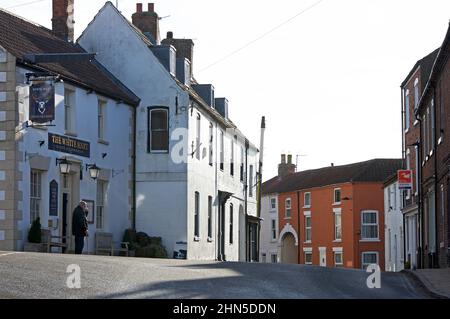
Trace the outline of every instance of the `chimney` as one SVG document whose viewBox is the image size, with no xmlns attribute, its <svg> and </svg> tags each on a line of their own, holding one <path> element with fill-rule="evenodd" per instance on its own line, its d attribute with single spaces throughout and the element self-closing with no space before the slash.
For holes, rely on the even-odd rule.
<svg viewBox="0 0 450 319">
<path fill-rule="evenodd" d="M 154 45 L 158 45 L 160 43 L 159 20 L 158 14 L 154 11 L 154 3 L 148 3 L 148 11 L 144 12 L 142 3 L 137 3 L 136 8 L 136 12 L 132 16 L 132 22 L 134 26 L 138 28 L 141 32 L 147 36 Z"/>
<path fill-rule="evenodd" d="M 168 31 L 167 34 L 166 39 L 162 40 L 161 44 L 166 45 L 172 45 L 176 48 L 177 52 L 177 58 L 184 58 L 189 60 L 190 64 L 190 70 L 192 75 L 193 71 L 193 54 L 194 42 L 190 39 L 175 39 L 173 33 L 174 32 Z"/>
<path fill-rule="evenodd" d="M 52 29 L 53 33 L 58 37 L 66 41 L 74 43 L 74 0 L 53 0 L 53 6 Z"/>
<path fill-rule="evenodd" d="M 295 168 L 296 170 L 295 164 L 292 164 L 292 155 L 288 155 L 287 158 L 288 159 L 286 163 L 286 156 L 287 155 L 283 154 L 281 156 L 281 162 L 278 167 L 278 176 L 281 178 L 283 178 L 291 174 L 295 173 Z"/>
</svg>

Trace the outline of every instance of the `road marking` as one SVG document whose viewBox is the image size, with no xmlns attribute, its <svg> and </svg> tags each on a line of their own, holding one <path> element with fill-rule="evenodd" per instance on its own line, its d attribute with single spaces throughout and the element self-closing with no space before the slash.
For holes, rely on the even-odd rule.
<svg viewBox="0 0 450 319">
<path fill-rule="evenodd" d="M 20 254 L 18 252 L 14 252 L 12 253 L 0 254 L 0 257 L 5 256 L 13 255 L 16 254 Z"/>
</svg>

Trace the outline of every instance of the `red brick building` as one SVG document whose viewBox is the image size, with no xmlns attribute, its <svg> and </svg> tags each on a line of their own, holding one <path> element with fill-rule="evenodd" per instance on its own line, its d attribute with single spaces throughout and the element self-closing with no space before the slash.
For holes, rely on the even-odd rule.
<svg viewBox="0 0 450 319">
<path fill-rule="evenodd" d="M 281 262 L 317 265 L 328 267 L 362 268 L 368 264 L 377 263 L 383 270 L 384 266 L 384 214 L 383 181 L 402 167 L 402 160 L 394 159 L 375 159 L 369 161 L 341 166 L 334 166 L 294 173 L 288 169 L 289 174 L 282 174 L 266 182 L 263 186 L 263 193 L 270 194 L 278 194 L 279 245 Z M 286 172 L 281 167 L 292 164 L 289 158 L 287 163 L 281 162 L 279 172 Z"/>
<path fill-rule="evenodd" d="M 450 179 L 450 64 L 449 60 L 450 52 L 450 27 L 435 60 L 421 97 L 415 108 L 417 119 L 420 124 L 420 135 L 419 148 L 421 157 L 419 174 L 421 183 L 420 194 L 420 209 L 423 213 L 421 222 L 423 226 L 422 240 L 423 244 L 423 268 L 429 268 L 448 267 L 450 263 L 449 243 L 450 239 L 449 223 L 450 215 L 449 211 L 450 189 L 449 185 Z"/>
</svg>

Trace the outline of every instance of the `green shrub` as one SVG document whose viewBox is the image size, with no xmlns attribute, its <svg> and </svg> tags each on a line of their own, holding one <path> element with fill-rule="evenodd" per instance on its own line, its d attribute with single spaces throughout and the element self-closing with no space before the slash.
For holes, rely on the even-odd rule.
<svg viewBox="0 0 450 319">
<path fill-rule="evenodd" d="M 136 257 L 151 258 L 167 258 L 167 253 L 165 249 L 162 245 L 150 244 L 150 245 L 143 247 L 137 247 L 136 250 Z"/>
<path fill-rule="evenodd" d="M 40 219 L 39 217 L 35 220 L 34 220 L 28 234 L 28 242 L 31 243 L 41 243 L 41 226 Z"/>
</svg>

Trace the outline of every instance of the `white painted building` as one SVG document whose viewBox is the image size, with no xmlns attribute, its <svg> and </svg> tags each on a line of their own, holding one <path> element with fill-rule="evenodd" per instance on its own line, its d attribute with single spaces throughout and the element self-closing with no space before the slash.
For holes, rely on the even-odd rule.
<svg viewBox="0 0 450 319">
<path fill-rule="evenodd" d="M 404 269 L 404 227 L 401 203 L 402 203 L 401 192 L 398 187 L 396 176 L 385 183 L 384 191 L 385 221 L 385 271 L 398 272 Z"/>
<path fill-rule="evenodd" d="M 171 32 L 160 46 L 159 39 L 158 17 L 151 3 L 147 11 L 143 13 L 142 4 L 138 4 L 137 11 L 133 16 L 133 25 L 108 1 L 77 41 L 87 52 L 97 52 L 97 59 L 142 100 L 137 112 L 137 204 L 136 227 L 152 236 L 160 236 L 170 256 L 182 257 L 187 252 L 187 259 L 208 260 L 258 260 L 258 228 L 256 183 L 258 158 L 258 150 L 243 135 L 228 117 L 228 101 L 223 98 L 215 98 L 213 85 L 199 85 L 192 76 L 193 62 L 193 41 L 188 39 L 174 39 Z"/>
<path fill-rule="evenodd" d="M 279 250 L 278 207 L 278 198 L 277 194 L 265 194 L 263 193 L 261 201 L 261 217 L 263 220 L 261 223 L 261 235 L 260 262 L 267 263 L 277 263 L 280 261 L 279 257 Z M 264 185 L 263 190 L 264 192 Z"/>
<path fill-rule="evenodd" d="M 58 38 L 50 31 L 0 9 L 0 213 L 0 250 L 23 250 L 31 223 L 39 216 L 43 228 L 50 229 L 53 236 L 69 236 L 69 251 L 73 251 L 74 243 L 72 235 L 72 212 L 81 199 L 88 201 L 90 206 L 89 225 L 90 235 L 86 241 L 85 252 L 94 253 L 95 235 L 98 231 L 112 233 L 115 241 L 121 242 L 125 229 L 132 227 L 133 205 L 133 121 L 135 108 L 140 100 L 128 90 L 96 61 L 82 60 L 37 64 L 24 59 L 24 54 L 69 53 L 86 53 L 72 44 Z M 54 120 L 43 125 L 30 121 L 30 84 L 27 80 L 27 75 L 50 78 L 55 90 L 55 105 Z M 97 181 L 89 176 L 89 169 L 94 163 L 101 169 Z M 71 164 L 69 174 L 62 174 L 59 161 L 65 159 Z"/>
</svg>

